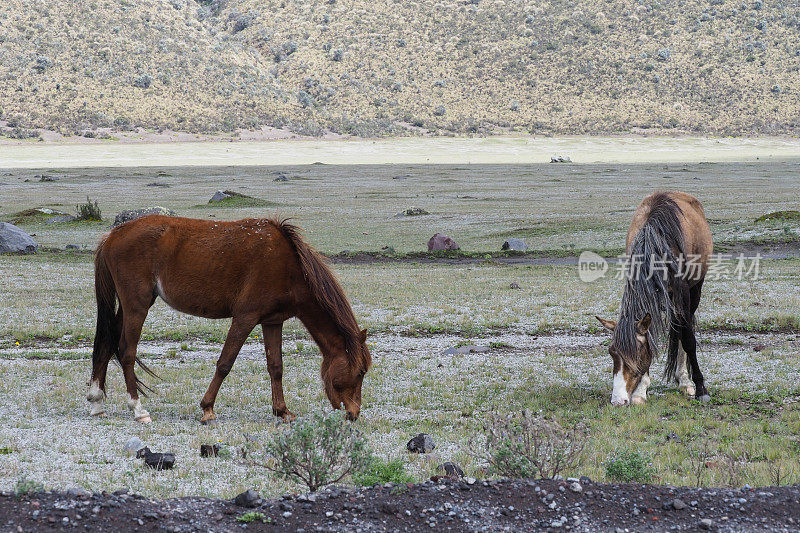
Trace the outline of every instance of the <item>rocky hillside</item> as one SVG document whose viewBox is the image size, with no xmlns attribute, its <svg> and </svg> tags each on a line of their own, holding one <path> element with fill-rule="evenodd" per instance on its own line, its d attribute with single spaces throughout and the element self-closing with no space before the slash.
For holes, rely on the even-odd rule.
<svg viewBox="0 0 800 533">
<path fill-rule="evenodd" d="M 725 134 L 798 133 L 800 127 L 800 9 L 796 0 L 765 2 L 758 0 L 390 0 L 371 2 L 359 0 L 4 0 L 0 6 L 0 110 L 6 136 L 25 136 L 31 128 L 53 129 L 65 134 L 86 134 L 135 128 L 207 132 L 274 126 L 306 134 L 333 132 L 369 136 L 408 132 L 459 133 L 511 131 L 554 133 L 607 133 L 638 129 Z"/>
</svg>

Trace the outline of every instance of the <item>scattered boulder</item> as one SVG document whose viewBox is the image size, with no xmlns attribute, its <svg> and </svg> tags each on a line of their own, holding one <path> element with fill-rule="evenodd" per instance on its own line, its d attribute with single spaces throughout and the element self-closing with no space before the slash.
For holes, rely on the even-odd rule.
<svg viewBox="0 0 800 533">
<path fill-rule="evenodd" d="M 219 453 L 220 447 L 218 444 L 209 445 L 204 443 L 200 448 L 200 453 L 201 457 L 217 457 Z"/>
<path fill-rule="evenodd" d="M 510 238 L 504 242 L 502 246 L 502 250 L 523 251 L 527 251 L 528 247 L 522 239 L 516 238 Z"/>
<path fill-rule="evenodd" d="M 12 253 L 17 254 L 32 254 L 37 251 L 38 245 L 30 235 L 15 225 L 4 222 L 0 222 L 0 254 Z"/>
<path fill-rule="evenodd" d="M 129 455 L 136 455 L 139 450 L 145 448 L 145 443 L 138 437 L 134 436 L 127 441 L 123 447 L 123 450 Z"/>
<path fill-rule="evenodd" d="M 220 190 L 218 190 L 212 197 L 209 201 L 209 203 L 214 202 L 219 202 L 232 197 L 233 196 L 229 194 L 224 191 Z"/>
<path fill-rule="evenodd" d="M 553 163 L 571 163 L 571 161 L 570 157 L 566 156 L 552 156 L 550 162 Z"/>
<path fill-rule="evenodd" d="M 437 233 L 432 236 L 428 242 L 428 251 L 460 250 L 460 248 L 454 240 L 448 236 L 440 233 Z"/>
<path fill-rule="evenodd" d="M 407 442 L 407 447 L 408 451 L 414 453 L 429 453 L 435 449 L 435 444 L 431 436 L 425 433 L 420 433 Z"/>
<path fill-rule="evenodd" d="M 436 467 L 438 472 L 442 472 L 448 477 L 456 479 L 462 478 L 464 475 L 463 469 L 456 464 L 452 462 L 446 462 Z"/>
<path fill-rule="evenodd" d="M 427 215 L 431 214 L 422 208 L 414 207 L 413 206 L 400 212 L 394 216 L 398 217 L 411 216 L 417 216 Z"/>
<path fill-rule="evenodd" d="M 517 290 L 521 289 L 520 285 L 516 282 L 511 282 L 509 286 L 510 289 Z"/>
<path fill-rule="evenodd" d="M 581 484 L 580 483 L 576 481 L 577 482 L 572 482 L 569 486 L 570 490 L 575 493 L 581 493 L 583 492 L 583 488 Z"/>
<path fill-rule="evenodd" d="M 36 175 L 35 177 L 36 179 L 37 177 L 40 182 L 54 182 L 59 180 L 60 178 L 56 176 L 53 176 L 45 174 L 40 174 L 42 175 Z"/>
<path fill-rule="evenodd" d="M 124 223 L 144 216 L 156 214 L 156 215 L 175 216 L 176 212 L 160 206 L 154 206 L 154 207 L 123 211 L 116 215 L 113 225 L 114 228 Z"/>
<path fill-rule="evenodd" d="M 74 487 L 67 489 L 66 494 L 72 497 L 81 498 L 89 498 L 93 495 L 90 491 L 82 487 Z"/>
<path fill-rule="evenodd" d="M 687 504 L 683 501 L 677 498 L 672 501 L 672 507 L 676 510 L 682 510 L 686 508 Z"/>
<path fill-rule="evenodd" d="M 713 526 L 713 520 L 708 518 L 703 518 L 705 519 L 701 519 L 699 525 L 700 529 L 705 530 L 710 530 Z"/>
<path fill-rule="evenodd" d="M 252 489 L 248 489 L 247 491 L 241 493 L 234 498 L 234 504 L 244 507 L 255 507 L 258 503 L 260 499 L 259 493 Z"/>
<path fill-rule="evenodd" d="M 289 179 L 285 174 L 281 172 L 277 172 L 277 174 L 273 181 L 278 182 L 285 182 L 289 180 Z M 224 195 L 224 190 L 223 193 Z"/>
<path fill-rule="evenodd" d="M 76 244 L 67 244 L 65 248 L 67 250 L 76 250 L 80 249 L 80 246 Z"/>
<path fill-rule="evenodd" d="M 143 458 L 146 465 L 158 471 L 172 469 L 175 462 L 175 455 L 172 453 L 151 452 L 148 447 L 144 447 L 136 453 L 136 458 Z"/>
</svg>

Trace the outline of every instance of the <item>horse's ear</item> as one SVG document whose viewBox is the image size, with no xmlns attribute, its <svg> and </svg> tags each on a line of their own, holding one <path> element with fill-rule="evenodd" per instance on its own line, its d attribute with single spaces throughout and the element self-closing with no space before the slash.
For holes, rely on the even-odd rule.
<svg viewBox="0 0 800 533">
<path fill-rule="evenodd" d="M 616 321 L 604 319 L 598 316 L 594 317 L 602 324 L 604 328 L 611 332 L 615 330 L 617 323 Z"/>
<path fill-rule="evenodd" d="M 651 316 L 648 312 L 642 319 L 637 322 L 636 328 L 637 334 L 642 335 L 646 335 L 648 331 L 651 324 Z"/>
<path fill-rule="evenodd" d="M 367 329 L 363 329 L 360 333 L 360 342 L 365 343 L 367 338 Z"/>
</svg>

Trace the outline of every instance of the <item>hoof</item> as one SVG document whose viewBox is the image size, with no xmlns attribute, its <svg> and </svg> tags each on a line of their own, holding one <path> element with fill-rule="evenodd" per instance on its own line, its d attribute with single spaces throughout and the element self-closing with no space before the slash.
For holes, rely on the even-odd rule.
<svg viewBox="0 0 800 533">
<path fill-rule="evenodd" d="M 632 405 L 644 405 L 646 402 L 646 397 L 640 396 L 633 396 L 632 399 Z"/>
<path fill-rule="evenodd" d="M 211 419 L 201 420 L 201 425 L 209 426 L 210 427 L 217 426 L 218 422 L 216 418 L 209 418 Z"/>
<path fill-rule="evenodd" d="M 102 411 L 98 412 L 93 412 L 90 414 L 92 417 L 103 418 L 107 417 L 107 413 L 105 411 Z"/>
<path fill-rule="evenodd" d="M 144 424 L 149 423 L 153 422 L 152 421 L 151 417 L 148 415 L 144 416 L 142 416 L 135 419 L 136 421 Z"/>
<path fill-rule="evenodd" d="M 708 403 L 712 400 L 711 399 L 710 395 L 706 394 L 704 394 L 697 398 L 699 402 L 704 403 Z"/>
<path fill-rule="evenodd" d="M 693 398 L 695 397 L 696 390 L 694 386 L 695 385 L 688 385 L 686 386 L 681 386 L 680 385 L 679 390 L 688 397 Z"/>
</svg>

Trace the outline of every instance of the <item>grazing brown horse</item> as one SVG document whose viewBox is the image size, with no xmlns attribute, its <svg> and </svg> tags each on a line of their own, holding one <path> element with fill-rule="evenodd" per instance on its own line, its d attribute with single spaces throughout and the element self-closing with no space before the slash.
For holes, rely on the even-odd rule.
<svg viewBox="0 0 800 533">
<path fill-rule="evenodd" d="M 710 400 L 697 359 L 694 315 L 698 307 L 702 288 L 713 246 L 711 232 L 701 204 L 695 197 L 683 192 L 657 192 L 645 198 L 635 212 L 627 237 L 627 263 L 626 280 L 618 321 L 598 319 L 613 335 L 609 351 L 613 361 L 613 390 L 611 401 L 612 405 L 643 404 L 646 400 L 650 366 L 657 354 L 657 346 L 665 331 L 669 330 L 669 345 L 664 377 L 669 380 L 677 379 L 682 390 L 704 402 Z"/>
<path fill-rule="evenodd" d="M 353 311 L 340 285 L 322 257 L 301 238 L 298 228 L 283 221 L 268 219 L 249 219 L 231 222 L 219 222 L 151 215 L 131 221 L 116 228 L 102 238 L 95 255 L 95 278 L 98 316 L 93 355 L 93 366 L 88 397 L 93 415 L 104 415 L 105 379 L 109 359 L 116 354 L 121 364 L 129 397 L 128 405 L 137 421 L 150 422 L 150 415 L 141 405 L 139 394 L 145 387 L 134 374 L 134 363 L 138 362 L 145 371 L 152 373 L 136 356 L 137 345 L 148 310 L 159 296 L 176 310 L 197 316 L 216 319 L 231 317 L 232 321 L 213 379 L 200 404 L 203 411 L 202 424 L 216 420 L 213 408 L 221 384 L 230 371 L 242 346 L 255 326 L 262 325 L 271 384 L 273 414 L 287 420 L 294 417 L 285 404 L 282 385 L 282 323 L 295 316 L 305 325 L 320 349 L 323 357 L 321 372 L 325 392 L 334 408 L 344 407 L 350 419 L 356 419 L 360 412 L 362 381 L 371 364 L 371 357 L 366 344 L 366 330 L 359 330 Z"/>
</svg>

